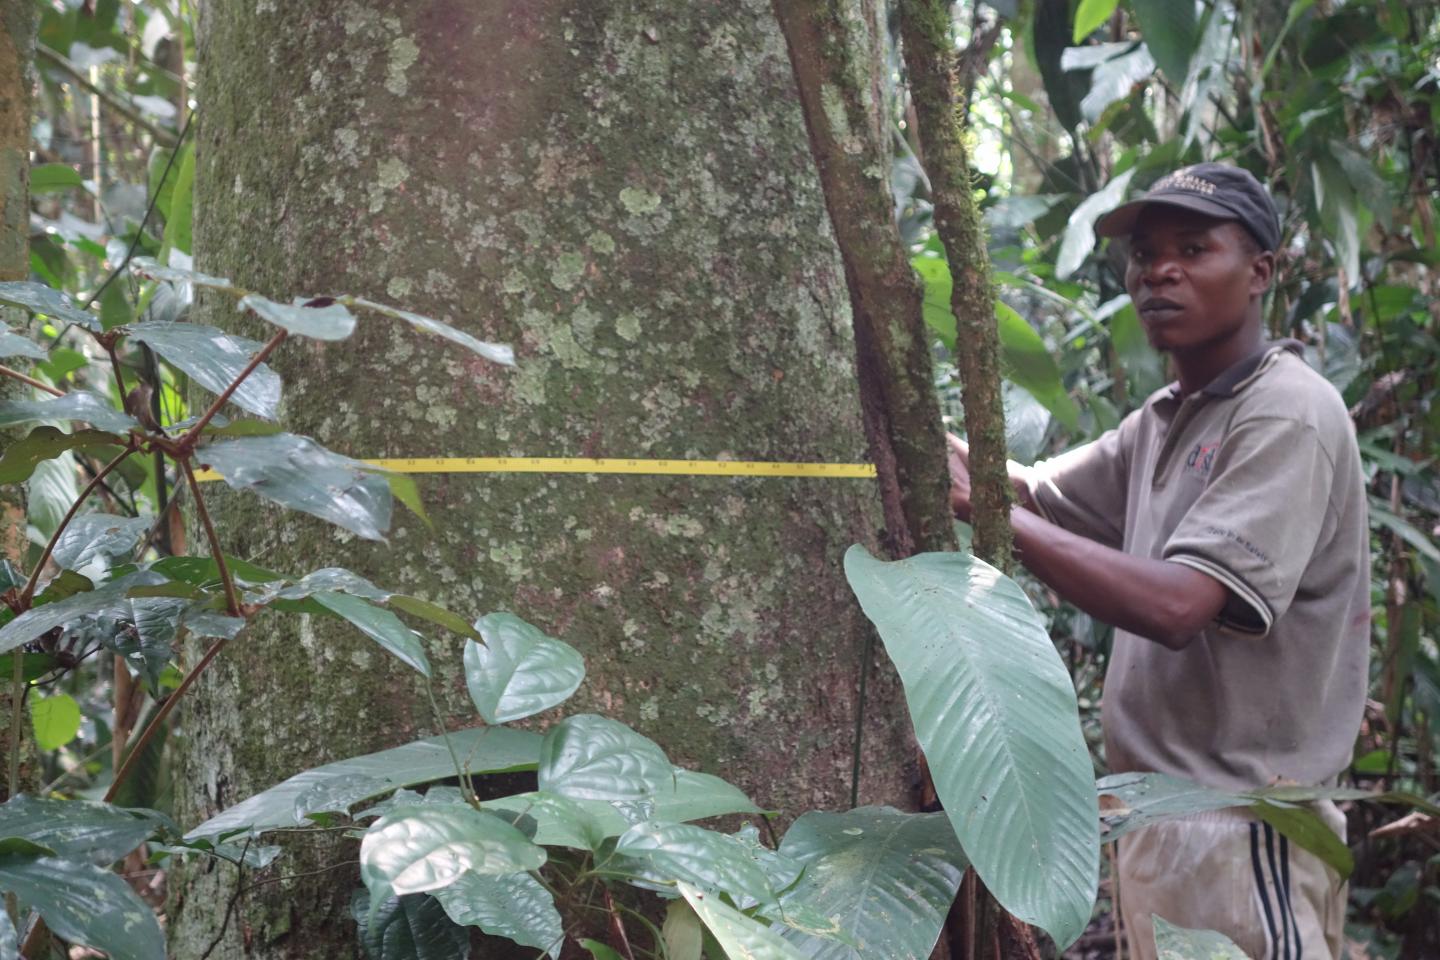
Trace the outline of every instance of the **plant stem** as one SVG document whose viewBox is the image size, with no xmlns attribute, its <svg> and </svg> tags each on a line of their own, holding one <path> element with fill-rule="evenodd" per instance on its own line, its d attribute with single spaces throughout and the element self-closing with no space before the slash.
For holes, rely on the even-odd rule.
<svg viewBox="0 0 1440 960">
<path fill-rule="evenodd" d="M 464 797 L 467 803 L 478 810 L 480 806 L 473 784 L 454 749 L 433 691 L 433 685 L 429 677 L 425 677 L 425 688 L 433 716 L 456 771 Z"/>
<path fill-rule="evenodd" d="M 11 368 L 0 365 L 0 375 L 16 380 L 56 396 L 64 396 L 65 392 Z"/>
<path fill-rule="evenodd" d="M 106 803 L 112 801 L 120 787 L 130 774 L 137 761 L 177 703 L 214 659 L 227 642 L 227 638 L 222 637 L 215 641 L 196 665 L 184 678 L 178 687 L 161 705 L 155 715 L 129 751 L 125 761 L 116 774 L 103 799 Z"/>
<path fill-rule="evenodd" d="M 214 526 L 207 509 L 188 457 L 181 457 L 178 462 L 185 476 L 195 501 L 196 512 L 201 521 L 226 594 L 228 611 L 233 616 L 244 616 L 233 578 L 226 564 Z"/>
<path fill-rule="evenodd" d="M 196 423 L 180 440 L 179 445 L 181 449 L 187 449 L 193 446 L 204 428 L 222 408 L 239 386 L 287 337 L 287 331 L 282 329 L 273 336 L 238 375 L 232 383 L 217 398 Z"/>
<path fill-rule="evenodd" d="M 38 42 L 35 49 L 38 58 L 49 62 L 71 76 L 77 85 L 98 97 L 110 108 L 132 123 L 151 134 L 156 141 L 166 146 L 175 146 L 178 142 L 178 137 L 174 132 L 159 126 L 146 119 L 131 102 L 105 90 L 92 83 L 84 70 L 59 53 Z"/>
<path fill-rule="evenodd" d="M 120 454 L 105 465 L 80 493 L 59 524 L 55 532 L 47 543 L 28 580 L 18 600 L 19 612 L 28 609 L 42 573 L 53 552 L 59 538 L 84 502 L 100 485 L 106 476 L 116 468 L 135 451 L 133 438 Z"/>
<path fill-rule="evenodd" d="M 615 941 L 612 945 L 627 960 L 635 960 L 633 952 L 624 925 L 623 920 L 607 885 L 602 882 L 601 886 L 604 896 L 605 904 L 610 916 L 611 924 L 611 934 Z"/>
<path fill-rule="evenodd" d="M 23 701 L 24 697 L 24 663 L 23 648 L 17 648 L 12 652 L 13 662 L 11 685 L 12 702 L 9 751 L 8 755 L 7 800 L 13 798 L 19 790 L 20 756 L 22 744 Z"/>
</svg>

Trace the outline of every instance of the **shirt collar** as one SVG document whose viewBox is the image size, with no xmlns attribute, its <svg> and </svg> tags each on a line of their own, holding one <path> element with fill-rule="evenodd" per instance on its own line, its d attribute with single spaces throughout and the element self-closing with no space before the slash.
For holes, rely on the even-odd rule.
<svg viewBox="0 0 1440 960">
<path fill-rule="evenodd" d="M 1223 371 L 1198 392 L 1206 396 L 1222 398 L 1233 397 L 1252 382 L 1280 352 L 1289 352 L 1303 357 L 1303 344 L 1293 339 L 1285 338 L 1266 343 L 1257 351 Z M 1180 387 L 1178 381 L 1170 385 L 1170 397 L 1179 399 Z"/>
</svg>

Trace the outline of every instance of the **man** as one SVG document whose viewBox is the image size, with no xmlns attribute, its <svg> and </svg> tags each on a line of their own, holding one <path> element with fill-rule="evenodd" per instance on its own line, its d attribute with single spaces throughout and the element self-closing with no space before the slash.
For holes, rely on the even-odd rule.
<svg viewBox="0 0 1440 960">
<path fill-rule="evenodd" d="M 1221 164 L 1201 164 L 1167 175 L 1140 199 L 1108 213 L 1096 226 L 1102 236 L 1128 239 L 1127 288 L 1152 346 L 1169 354 L 1178 378 L 1100 439 L 1028 469 L 1012 464 L 1011 472 L 1022 507 L 1011 512 L 1016 545 L 1022 563 L 1066 599 L 1116 629 L 1101 711 L 1111 771 L 1159 771 L 1228 791 L 1276 783 L 1330 784 L 1349 763 L 1366 693 L 1369 634 L 1369 576 L 1366 495 L 1354 433 L 1339 394 L 1298 356 L 1298 344 L 1262 342 L 1262 300 L 1272 280 L 1280 227 L 1268 193 L 1248 172 Z M 1155 957 L 1151 913 L 1184 927 L 1219 930 L 1253 957 L 1297 958 L 1339 956 L 1344 890 L 1335 873 L 1241 808 L 1156 825 L 1125 838 L 1119 848 L 1120 902 L 1135 958 Z M 951 436 L 952 504 L 968 520 L 970 484 L 965 443 Z M 1343 837 L 1344 821 L 1332 804 L 1319 804 L 1320 815 Z"/>
</svg>

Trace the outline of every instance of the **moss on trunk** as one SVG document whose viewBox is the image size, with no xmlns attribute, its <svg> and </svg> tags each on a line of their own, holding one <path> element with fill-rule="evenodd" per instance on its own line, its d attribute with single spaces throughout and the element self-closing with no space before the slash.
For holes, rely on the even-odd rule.
<svg viewBox="0 0 1440 960">
<path fill-rule="evenodd" d="M 292 341 L 274 362 L 286 380 L 285 425 L 352 456 L 559 455 L 853 461 L 864 455 L 845 282 L 809 156 L 783 44 L 764 0 L 679 6 L 666 2 L 332 2 L 204 5 L 196 221 L 198 266 L 276 296 L 349 291 L 443 318 L 481 337 L 514 343 L 520 366 L 510 371 L 372 319 L 345 344 Z M 583 649 L 590 675 L 569 707 L 621 718 L 659 741 L 677 761 L 726 776 L 781 812 L 846 805 L 864 623 L 839 570 L 846 545 L 874 539 L 875 489 L 862 481 L 522 475 L 423 477 L 420 484 L 437 531 L 402 513 L 387 545 L 367 544 L 247 498 L 215 494 L 217 518 L 233 552 L 294 573 L 337 563 L 470 616 L 508 609 Z M 180 815 L 188 825 L 302 768 L 434 732 L 414 677 L 356 633 L 303 618 L 268 615 L 222 655 L 184 709 Z M 357 880 L 353 867 L 248 892 L 213 959 L 335 957 L 352 951 L 345 905 Z M 870 688 L 861 802 L 902 802 L 913 787 L 898 685 L 885 672 Z M 216 934 L 235 874 L 196 867 L 175 880 L 171 916 L 173 954 L 198 957 Z M 457 637 L 429 636 L 447 723 L 470 725 Z M 277 867 L 288 874 L 354 857 L 327 841 Z M 228 302 L 203 307 L 204 321 L 242 327 Z"/>
</svg>

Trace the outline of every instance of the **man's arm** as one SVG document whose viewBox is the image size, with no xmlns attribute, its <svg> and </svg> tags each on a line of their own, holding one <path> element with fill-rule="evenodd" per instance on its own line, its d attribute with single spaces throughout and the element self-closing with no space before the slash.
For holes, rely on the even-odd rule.
<svg viewBox="0 0 1440 960">
<path fill-rule="evenodd" d="M 1179 563 L 1133 556 L 1056 526 L 1038 514 L 1021 471 L 1012 471 L 1011 480 L 1023 508 L 1011 510 L 1011 522 L 1020 561 L 1059 595 L 1096 619 L 1177 650 L 1185 646 L 1219 615 L 1228 598 L 1228 591 L 1219 581 L 1191 567 Z M 952 507 L 959 518 L 968 521 L 970 510 L 970 482 L 967 445 L 952 434 L 949 438 Z"/>
</svg>

